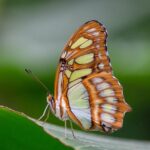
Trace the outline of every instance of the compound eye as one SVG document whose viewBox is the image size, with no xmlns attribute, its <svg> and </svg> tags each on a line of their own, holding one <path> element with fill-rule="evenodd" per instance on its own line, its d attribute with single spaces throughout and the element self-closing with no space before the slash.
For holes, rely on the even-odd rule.
<svg viewBox="0 0 150 150">
<path fill-rule="evenodd" d="M 52 100 L 53 100 L 53 99 L 52 95 L 48 94 L 47 99 L 48 102 Z"/>
<path fill-rule="evenodd" d="M 55 114 L 55 102 L 53 96 L 51 96 L 50 93 L 47 97 L 47 102 L 50 106 L 51 111 Z"/>
</svg>

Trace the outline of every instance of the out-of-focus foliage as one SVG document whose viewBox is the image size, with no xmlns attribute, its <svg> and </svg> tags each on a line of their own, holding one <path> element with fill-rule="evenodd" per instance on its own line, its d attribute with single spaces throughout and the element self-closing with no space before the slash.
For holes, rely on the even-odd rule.
<svg viewBox="0 0 150 150">
<path fill-rule="evenodd" d="M 111 135 L 113 136 L 131 138 L 136 139 L 149 140 L 150 136 L 149 131 L 150 121 L 149 117 L 150 113 L 150 87 L 149 89 L 150 81 L 150 49 L 150 34 L 149 36 L 150 28 L 150 8 L 149 10 L 150 1 L 146 0 L 134 0 L 131 2 L 130 0 L 122 1 L 118 0 L 110 1 L 101 0 L 87 1 L 73 1 L 65 0 L 61 2 L 51 1 L 35 1 L 3 0 L 0 4 L 0 85 L 0 104 L 5 105 L 14 109 L 24 112 L 29 115 L 37 118 L 42 112 L 46 104 L 46 92 L 25 73 L 24 69 L 29 68 L 44 82 L 53 93 L 53 86 L 56 68 L 61 52 L 68 38 L 80 25 L 89 20 L 96 19 L 104 24 L 108 31 L 108 49 L 114 71 L 114 73 L 123 85 L 126 99 L 133 109 L 133 111 L 126 114 L 123 128 Z M 62 125 L 64 124 L 52 115 L 51 114 L 49 121 L 55 124 Z M 98 131 L 97 134 L 101 134 Z"/>
</svg>

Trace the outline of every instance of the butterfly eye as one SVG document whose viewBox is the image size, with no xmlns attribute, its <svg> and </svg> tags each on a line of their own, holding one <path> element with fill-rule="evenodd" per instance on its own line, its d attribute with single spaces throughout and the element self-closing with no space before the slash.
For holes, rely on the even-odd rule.
<svg viewBox="0 0 150 150">
<path fill-rule="evenodd" d="M 47 102 L 49 102 L 53 100 L 54 98 L 53 99 L 52 95 L 48 94 L 47 98 Z"/>
<path fill-rule="evenodd" d="M 49 94 L 47 97 L 47 101 L 50 106 L 51 111 L 54 113 L 55 113 L 55 104 L 53 96 Z"/>
</svg>

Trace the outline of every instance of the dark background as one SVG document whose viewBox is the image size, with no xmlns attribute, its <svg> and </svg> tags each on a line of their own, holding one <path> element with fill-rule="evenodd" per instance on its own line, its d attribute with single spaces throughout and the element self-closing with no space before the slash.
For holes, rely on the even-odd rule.
<svg viewBox="0 0 150 150">
<path fill-rule="evenodd" d="M 150 59 L 150 10 L 149 8 L 150 4 L 149 0 L 99 0 L 88 0 L 76 1 L 66 0 L 62 1 L 30 0 L 1 0 L 0 3 L 0 104 L 25 113 L 33 117 L 37 118 L 41 115 L 46 104 L 46 92 L 34 81 L 25 73 L 24 69 L 29 68 L 46 84 L 52 93 L 54 92 L 53 86 L 54 82 L 56 67 L 62 50 L 70 35 L 82 24 L 87 21 L 95 19 L 103 23 L 106 27 L 108 31 L 108 49 L 115 76 L 119 79 L 124 88 L 124 94 L 127 102 L 132 106 L 133 110 L 132 112 L 126 114 L 123 128 L 111 135 L 113 136 L 145 140 L 150 140 Z M 63 122 L 50 115 L 49 122 L 59 125 L 63 125 Z M 98 134 L 102 133 L 96 132 Z"/>
</svg>

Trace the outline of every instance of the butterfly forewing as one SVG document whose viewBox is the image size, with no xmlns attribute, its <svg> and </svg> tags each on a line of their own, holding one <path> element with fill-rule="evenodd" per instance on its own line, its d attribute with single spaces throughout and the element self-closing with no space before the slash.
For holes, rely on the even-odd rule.
<svg viewBox="0 0 150 150">
<path fill-rule="evenodd" d="M 129 110 L 129 106 L 125 103 L 122 91 L 122 88 L 118 81 L 112 74 L 112 70 L 110 62 L 108 55 L 106 44 L 107 33 L 105 27 L 97 21 L 91 21 L 86 23 L 78 29 L 76 33 L 72 36 L 67 44 L 64 49 L 62 53 L 56 75 L 55 86 L 55 95 L 56 115 L 63 119 L 64 117 L 68 116 L 81 127 L 88 130 L 102 130 L 108 132 L 113 129 L 119 129 L 122 125 L 124 113 Z"/>
<path fill-rule="evenodd" d="M 108 55 L 106 44 L 107 33 L 105 28 L 103 25 L 96 21 L 91 21 L 86 23 L 78 29 L 76 33 L 71 37 L 67 45 L 65 46 L 64 51 L 62 55 L 63 55 L 67 52 L 66 56 L 66 60 L 69 62 L 73 62 L 74 69 L 87 68 L 89 67 L 93 69 L 94 72 L 106 71 L 109 72 L 111 71 L 111 66 Z"/>
</svg>

